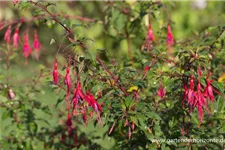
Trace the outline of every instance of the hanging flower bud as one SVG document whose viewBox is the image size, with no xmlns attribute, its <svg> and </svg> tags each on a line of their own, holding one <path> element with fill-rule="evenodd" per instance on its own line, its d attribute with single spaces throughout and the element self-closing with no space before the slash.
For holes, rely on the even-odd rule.
<svg viewBox="0 0 225 150">
<path fill-rule="evenodd" d="M 110 129 L 108 134 L 110 135 L 114 129 L 115 125 L 115 121 Z"/>
<path fill-rule="evenodd" d="M 172 46 L 174 43 L 174 39 L 172 33 L 171 27 L 172 26 L 168 25 L 168 29 L 167 38 L 167 44 L 168 46 Z"/>
<path fill-rule="evenodd" d="M 12 89 L 10 87 L 8 90 L 8 98 L 9 96 L 10 100 L 13 100 L 16 96 L 16 95 Z"/>
<path fill-rule="evenodd" d="M 57 58 L 56 58 L 54 66 L 53 75 L 53 82 L 56 86 L 58 83 L 58 63 Z"/>
<path fill-rule="evenodd" d="M 19 1 L 20 0 L 13 0 L 13 4 L 16 5 Z"/>
<path fill-rule="evenodd" d="M 164 97 L 166 93 L 166 89 L 161 86 L 163 85 L 160 85 L 160 87 L 157 92 L 158 96 L 162 98 L 164 98 Z"/>
<path fill-rule="evenodd" d="M 67 94 L 66 92 L 67 98 L 69 98 L 70 94 L 71 84 L 72 86 L 70 74 L 70 69 L 68 66 L 66 70 L 66 74 L 64 80 L 64 81 L 67 86 Z"/>
<path fill-rule="evenodd" d="M 145 65 L 144 72 L 145 72 L 149 71 L 150 67 L 147 65 L 146 67 Z"/>
<path fill-rule="evenodd" d="M 74 94 L 72 99 L 73 107 L 73 108 L 77 108 L 76 107 L 80 99 L 84 99 L 85 97 L 82 90 L 81 85 L 80 81 L 79 83 L 78 81 L 77 86 L 74 90 Z"/>
<path fill-rule="evenodd" d="M 90 91 L 87 91 L 84 99 L 87 101 L 90 106 L 92 106 L 92 107 L 95 111 L 96 112 L 100 111 L 101 112 L 102 112 L 102 108 L 101 107 L 97 102 L 94 97 L 91 93 Z"/>
<path fill-rule="evenodd" d="M 201 105 L 200 105 L 198 106 L 197 106 L 199 117 L 200 123 L 204 122 L 203 121 L 203 116 L 204 118 L 203 113 L 203 109 Z"/>
<path fill-rule="evenodd" d="M 195 98 L 194 87 L 194 78 L 192 75 L 190 78 L 190 86 L 188 92 L 188 102 L 192 107 L 194 105 L 195 101 L 194 102 Z"/>
<path fill-rule="evenodd" d="M 150 24 L 149 24 L 147 38 L 149 39 L 147 40 L 154 41 L 155 39 L 152 29 L 152 25 Z"/>
<path fill-rule="evenodd" d="M 19 28 L 16 28 L 15 32 L 13 36 L 13 44 L 14 48 L 18 48 L 19 36 Z"/>
<path fill-rule="evenodd" d="M 4 37 L 4 41 L 5 40 L 7 44 L 10 44 L 10 38 L 11 30 L 11 26 L 9 26 L 5 33 Z"/>
<path fill-rule="evenodd" d="M 211 86 L 211 82 L 208 78 L 207 81 L 207 85 L 205 91 L 205 95 L 208 96 L 211 101 L 215 101 L 214 100 L 213 87 Z"/>
<path fill-rule="evenodd" d="M 127 118 L 124 124 L 124 128 L 125 127 L 129 125 L 129 122 Z"/>
<path fill-rule="evenodd" d="M 34 49 L 36 52 L 36 58 L 38 61 L 39 58 L 41 45 L 38 39 L 38 35 L 36 30 L 34 30 L 34 41 L 33 45 Z"/>
<path fill-rule="evenodd" d="M 23 52 L 23 56 L 24 54 L 25 58 L 29 58 L 28 57 L 32 52 L 31 47 L 30 49 L 29 41 L 28 32 L 26 32 L 24 36 L 24 41 Z"/>
</svg>

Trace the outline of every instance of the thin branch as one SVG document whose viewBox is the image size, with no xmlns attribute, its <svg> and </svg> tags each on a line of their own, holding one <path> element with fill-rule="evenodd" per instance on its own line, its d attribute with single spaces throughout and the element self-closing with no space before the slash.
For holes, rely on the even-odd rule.
<svg viewBox="0 0 225 150">
<path fill-rule="evenodd" d="M 54 15 L 48 11 L 46 7 L 42 5 L 37 2 L 34 2 L 31 0 L 29 1 L 28 2 L 35 5 L 36 6 L 37 6 L 50 15 L 52 18 L 54 20 L 62 26 L 69 34 L 70 36 L 71 34 L 71 38 L 74 38 L 74 36 L 71 30 L 68 28 L 55 17 L 55 15 Z"/>
<path fill-rule="evenodd" d="M 117 77 L 105 66 L 99 57 L 96 58 L 99 63 L 104 69 L 113 79 L 116 84 L 126 96 L 130 96 L 129 95 L 126 91 L 124 87 L 120 84 Z"/>
</svg>

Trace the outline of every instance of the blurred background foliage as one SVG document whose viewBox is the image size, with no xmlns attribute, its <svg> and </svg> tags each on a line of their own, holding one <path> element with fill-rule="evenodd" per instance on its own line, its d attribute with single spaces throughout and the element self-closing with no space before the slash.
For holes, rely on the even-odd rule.
<svg viewBox="0 0 225 150">
<path fill-rule="evenodd" d="M 168 21 L 171 21 L 172 31 L 175 39 L 177 43 L 191 39 L 200 40 L 202 32 L 206 32 L 211 29 L 209 27 L 224 25 L 225 21 L 225 2 L 221 1 L 204 1 L 200 2 L 194 1 L 185 1 L 181 2 L 173 1 L 163 1 L 149 9 L 152 2 L 143 1 L 143 2 L 130 1 L 116 2 L 100 2 L 94 1 L 90 2 L 74 1 L 55 2 L 51 1 L 52 5 L 48 7 L 49 11 L 57 16 L 62 23 L 69 27 L 73 28 L 75 38 L 84 41 L 87 46 L 90 53 L 90 58 L 94 59 L 97 53 L 102 52 L 102 59 L 108 60 L 104 55 L 129 63 L 129 57 L 127 37 L 129 34 L 130 40 L 130 46 L 134 58 L 140 55 L 140 51 L 145 39 L 147 31 L 148 18 L 146 22 L 146 16 L 149 16 L 155 36 L 158 42 L 165 42 L 166 38 Z M 33 30 L 36 29 L 38 33 L 40 42 L 42 45 L 40 59 L 36 60 L 34 55 L 28 59 L 29 65 L 25 65 L 25 59 L 22 55 L 22 41 L 20 41 L 21 52 L 18 52 L 11 62 L 10 71 L 10 77 L 9 84 L 13 86 L 10 88 L 19 87 L 19 90 L 15 93 L 25 93 L 38 103 L 41 102 L 43 107 L 40 108 L 44 111 L 46 105 L 51 109 L 44 112 L 37 109 L 37 118 L 44 118 L 49 120 L 50 126 L 53 128 L 62 123 L 66 119 L 64 110 L 65 106 L 61 103 L 56 107 L 57 100 L 60 100 L 63 96 L 62 90 L 57 94 L 46 84 L 52 80 L 51 76 L 41 79 L 41 82 L 33 87 L 31 81 L 36 81 L 41 69 L 51 71 L 53 67 L 55 56 L 59 46 L 62 44 L 59 59 L 59 64 L 65 64 L 66 61 L 64 57 L 72 50 L 76 53 L 84 55 L 82 49 L 79 47 L 74 48 L 69 41 L 64 39 L 64 29 L 49 17 L 44 17 L 38 20 L 23 23 L 20 29 L 21 39 L 25 31 L 29 28 L 30 40 L 30 44 L 33 40 Z M 6 2 L 0 1 L 0 22 L 7 20 L 19 20 L 23 17 L 25 19 L 30 19 L 37 15 L 46 14 L 39 9 L 26 5 L 22 5 L 22 10 L 18 9 L 18 5 L 14 6 L 11 2 Z M 115 140 L 105 134 L 108 130 L 109 126 L 101 127 L 94 127 L 94 123 L 90 122 L 86 128 L 80 123 L 79 130 L 91 137 L 94 143 L 100 144 L 103 148 L 110 149 L 116 144 Z M 11 128 L 16 127 L 7 127 L 10 121 L 2 117 L 0 120 L 0 140 L 3 135 L 7 135 Z M 0 50 L 0 83 L 5 83 L 5 74 L 3 53 Z M 4 49 L 4 34 L 7 28 L 0 30 L 0 43 L 3 45 L 0 49 Z M 216 69 L 219 77 L 224 71 L 224 64 L 220 68 Z M 0 116 L 7 115 L 5 108 L 0 108 Z M 0 102 L 8 101 L 0 93 Z M 225 62 L 225 57 L 221 55 L 220 61 Z M 41 121 L 42 126 L 49 126 Z M 37 91 L 34 96 L 32 91 Z M 138 64 L 136 68 L 141 68 Z M 62 112 L 61 116 L 58 112 Z"/>
</svg>

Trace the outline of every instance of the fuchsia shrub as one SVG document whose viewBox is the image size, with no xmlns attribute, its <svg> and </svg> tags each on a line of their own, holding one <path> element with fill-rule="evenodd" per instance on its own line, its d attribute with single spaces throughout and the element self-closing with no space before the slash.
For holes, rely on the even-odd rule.
<svg viewBox="0 0 225 150">
<path fill-rule="evenodd" d="M 13 137 L 13 129 L 0 144 L 0 148 L 7 149 L 62 149 L 105 149 L 104 142 L 96 143 L 100 136 L 94 136 L 90 133 L 85 132 L 82 128 L 89 130 L 90 125 L 94 126 L 95 132 L 99 132 L 97 128 L 104 132 L 100 139 L 110 138 L 115 142 L 111 149 L 180 149 L 184 148 L 193 149 L 197 147 L 211 149 L 214 143 L 204 143 L 184 142 L 172 143 L 168 141 L 162 142 L 158 139 L 205 139 L 223 137 L 225 132 L 224 119 L 225 112 L 224 91 L 224 83 L 217 81 L 220 71 L 217 66 L 225 66 L 218 61 L 224 52 L 224 41 L 222 37 L 225 31 L 225 26 L 215 27 L 216 35 L 210 35 L 208 31 L 200 35 L 200 39 L 187 40 L 177 39 L 174 33 L 176 29 L 170 18 L 155 17 L 154 12 L 169 13 L 163 2 L 145 2 L 125 3 L 122 7 L 119 2 L 107 2 L 108 10 L 104 12 L 104 21 L 85 17 L 52 13 L 50 7 L 55 4 L 48 2 L 22 1 L 14 0 L 13 4 L 21 10 L 27 9 L 37 10 L 38 13 L 31 18 L 25 18 L 0 22 L 0 30 L 4 35 L 4 42 L 1 48 L 5 50 L 4 56 L 5 66 L 5 82 L 0 82 L 0 90 L 4 94 L 0 95 L 6 99 L 0 106 L 6 110 L 6 118 L 12 118 L 12 126 L 24 132 L 18 132 L 19 137 Z M 36 64 L 45 59 L 46 54 L 50 53 L 50 47 L 55 41 L 58 46 L 54 51 L 53 60 L 50 67 L 45 66 L 29 86 L 21 88 L 15 86 L 10 81 L 10 58 L 16 52 L 19 58 L 26 61 L 26 66 L 29 66 L 28 60 L 33 62 L 35 57 Z M 111 45 L 113 54 L 104 49 L 94 50 L 87 41 L 96 42 L 82 33 L 77 29 L 91 26 L 95 23 L 105 27 L 100 35 L 106 46 Z M 38 20 L 46 26 L 48 21 L 55 24 L 48 30 L 56 31 L 60 26 L 64 33 L 56 40 L 49 36 L 50 45 L 44 42 L 41 32 L 43 25 L 36 25 L 34 30 L 27 23 L 31 24 Z M 52 88 L 52 94 L 61 98 L 54 100 L 54 109 L 41 103 L 38 96 L 39 91 L 35 88 L 39 85 L 48 89 Z M 128 54 L 123 55 L 122 53 L 114 54 L 121 41 L 126 41 Z M 58 124 L 51 124 L 47 117 L 57 118 Z M 164 24 L 160 28 L 155 19 L 164 19 Z M 36 110 L 45 114 L 47 118 L 38 118 Z M 150 24 L 144 25 L 143 20 L 146 15 Z M 217 148 L 224 148 L 224 142 L 217 144 Z M 76 24 L 72 22 L 76 20 L 81 20 L 83 24 Z M 40 121 L 47 123 L 47 127 L 38 122 Z M 85 22 L 93 23 L 85 26 Z M 46 51 L 42 51 L 45 47 Z M 13 143 L 12 145 L 6 143 Z"/>
</svg>

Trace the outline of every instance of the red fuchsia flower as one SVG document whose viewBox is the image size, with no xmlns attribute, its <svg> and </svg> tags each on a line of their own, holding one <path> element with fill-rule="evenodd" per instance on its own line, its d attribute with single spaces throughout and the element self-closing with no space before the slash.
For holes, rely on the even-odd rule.
<svg viewBox="0 0 225 150">
<path fill-rule="evenodd" d="M 7 44 L 10 44 L 10 38 L 11 30 L 11 26 L 9 26 L 5 33 L 4 37 L 4 41 L 5 40 Z"/>
<path fill-rule="evenodd" d="M 94 97 L 90 92 L 91 91 L 87 91 L 84 99 L 85 99 L 88 103 L 95 111 L 96 112 L 100 112 L 98 111 L 102 112 L 102 108 L 101 107 L 97 102 Z"/>
<path fill-rule="evenodd" d="M 23 54 L 27 59 L 28 57 L 32 52 L 32 51 L 29 44 L 28 32 L 26 32 L 24 36 L 24 41 L 23 50 Z"/>
<path fill-rule="evenodd" d="M 190 78 L 190 86 L 188 90 L 188 102 L 192 107 L 195 103 L 195 99 L 194 86 L 194 78 L 192 75 Z"/>
<path fill-rule="evenodd" d="M 13 36 L 13 44 L 14 48 L 18 48 L 19 36 L 19 28 L 16 28 L 15 32 Z"/>
<path fill-rule="evenodd" d="M 164 88 L 163 87 L 161 84 L 157 92 L 157 93 L 159 97 L 164 98 L 166 93 L 166 89 Z"/>
<path fill-rule="evenodd" d="M 200 81 L 198 81 L 197 90 L 196 95 L 195 93 L 196 102 L 197 104 L 195 105 L 199 105 L 204 106 L 206 105 L 205 97 L 204 99 L 204 94 L 203 94 L 201 89 L 201 85 Z"/>
<path fill-rule="evenodd" d="M 77 108 L 76 107 L 80 99 L 84 99 L 85 97 L 82 90 L 81 85 L 80 81 L 79 83 L 78 81 L 77 86 L 74 90 L 74 94 L 72 99 L 73 107 L 73 108 Z"/>
<path fill-rule="evenodd" d="M 58 63 L 57 58 L 56 58 L 54 66 L 53 75 L 53 82 L 56 86 L 58 83 Z"/>
<path fill-rule="evenodd" d="M 150 67 L 147 65 L 146 67 L 145 65 L 144 72 L 145 72 L 149 71 Z"/>
<path fill-rule="evenodd" d="M 70 69 L 68 66 L 66 70 L 66 74 L 64 80 L 64 81 L 67 86 L 67 94 L 66 92 L 67 98 L 69 98 L 70 94 L 71 84 L 72 86 L 70 74 Z"/>
<path fill-rule="evenodd" d="M 20 0 L 13 0 L 13 4 L 16 5 L 19 1 Z"/>
<path fill-rule="evenodd" d="M 148 29 L 147 39 L 151 41 L 154 41 L 155 39 L 152 29 L 152 25 L 150 23 Z"/>
<path fill-rule="evenodd" d="M 33 45 L 34 49 L 36 52 L 36 57 L 38 61 L 39 57 L 41 45 L 38 39 L 38 35 L 36 30 L 34 30 L 34 41 Z"/>
<path fill-rule="evenodd" d="M 171 27 L 172 26 L 168 25 L 168 29 L 167 38 L 167 44 L 168 46 L 172 46 L 174 43 L 174 39 L 172 33 Z"/>
<path fill-rule="evenodd" d="M 203 117 L 204 117 L 203 113 L 203 109 L 201 105 L 199 105 L 197 106 L 199 117 L 200 123 L 204 122 L 203 121 Z"/>
<path fill-rule="evenodd" d="M 211 86 L 211 82 L 208 78 L 206 81 L 207 81 L 207 85 L 205 89 L 204 95 L 207 97 L 209 97 L 209 98 L 213 103 L 214 101 L 213 87 Z"/>
</svg>

